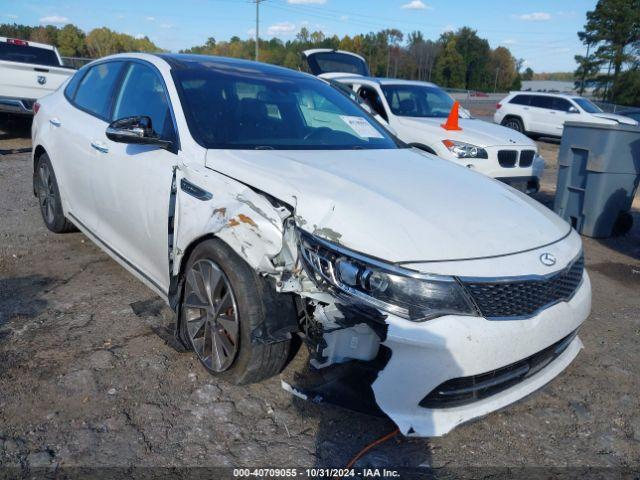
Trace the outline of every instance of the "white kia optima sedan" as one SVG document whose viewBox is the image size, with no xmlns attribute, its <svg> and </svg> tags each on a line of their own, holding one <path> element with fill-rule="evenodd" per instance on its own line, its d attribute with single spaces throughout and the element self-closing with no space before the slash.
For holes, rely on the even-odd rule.
<svg viewBox="0 0 640 480">
<path fill-rule="evenodd" d="M 516 190 L 469 169 L 406 146 L 391 135 L 364 110 L 322 79 L 287 69 L 248 61 L 193 55 L 122 54 L 103 58 L 82 68 L 62 88 L 38 102 L 33 129 L 34 187 L 47 228 L 57 233 L 77 228 L 168 302 L 177 314 L 176 336 L 192 350 L 210 373 L 237 384 L 256 382 L 279 373 L 287 361 L 292 335 L 300 335 L 308 348 L 311 372 L 327 373 L 349 367 L 363 369 L 361 399 L 370 394 L 377 408 L 389 416 L 405 435 L 439 436 L 461 423 L 508 405 L 545 385 L 567 367 L 583 346 L 576 332 L 589 313 L 591 296 L 579 235 L 553 212 Z"/>
</svg>

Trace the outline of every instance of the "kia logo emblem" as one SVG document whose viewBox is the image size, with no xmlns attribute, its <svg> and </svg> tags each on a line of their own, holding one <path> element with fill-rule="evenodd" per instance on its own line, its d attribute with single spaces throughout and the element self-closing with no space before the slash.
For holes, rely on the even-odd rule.
<svg viewBox="0 0 640 480">
<path fill-rule="evenodd" d="M 557 260 L 556 260 L 555 256 L 550 253 L 542 253 L 539 258 L 541 263 L 546 266 L 551 266 L 555 265 Z"/>
<path fill-rule="evenodd" d="M 40 85 L 44 85 L 45 84 L 47 80 L 45 76 L 39 76 L 38 75 L 37 80 Z"/>
</svg>

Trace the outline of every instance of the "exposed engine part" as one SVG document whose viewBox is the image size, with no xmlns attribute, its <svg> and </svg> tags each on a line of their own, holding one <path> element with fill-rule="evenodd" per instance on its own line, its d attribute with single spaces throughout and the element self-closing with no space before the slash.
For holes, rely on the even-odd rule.
<svg viewBox="0 0 640 480">
<path fill-rule="evenodd" d="M 380 344 L 380 339 L 373 329 L 365 323 L 361 323 L 345 327 L 343 313 L 334 305 L 322 306 L 318 305 L 315 309 L 313 318 L 306 318 L 308 325 L 305 330 L 308 344 L 312 353 L 310 361 L 311 365 L 318 369 L 326 367 L 333 364 L 342 363 L 353 360 L 371 361 L 377 356 Z"/>
</svg>

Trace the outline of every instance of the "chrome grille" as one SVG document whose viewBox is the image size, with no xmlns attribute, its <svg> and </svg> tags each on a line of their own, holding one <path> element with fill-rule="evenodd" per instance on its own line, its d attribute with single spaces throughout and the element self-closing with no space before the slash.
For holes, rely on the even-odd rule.
<svg viewBox="0 0 640 480">
<path fill-rule="evenodd" d="M 499 150 L 497 155 L 499 163 L 503 168 L 510 168 L 515 167 L 518 156 L 518 151 L 514 150 Z"/>
<path fill-rule="evenodd" d="M 526 279 L 522 280 L 486 282 L 461 280 L 463 284 L 477 305 L 482 316 L 488 318 L 507 318 L 528 317 L 533 315 L 538 311 L 561 301 L 566 301 L 571 298 L 579 286 L 583 276 L 584 266 L 584 258 L 582 254 L 572 264 L 563 270 L 548 277 L 537 279 Z"/>
<path fill-rule="evenodd" d="M 523 150 L 522 152 L 521 150 L 519 165 L 521 167 L 528 167 L 532 165 L 534 156 L 535 156 L 535 151 L 533 150 Z"/>
</svg>

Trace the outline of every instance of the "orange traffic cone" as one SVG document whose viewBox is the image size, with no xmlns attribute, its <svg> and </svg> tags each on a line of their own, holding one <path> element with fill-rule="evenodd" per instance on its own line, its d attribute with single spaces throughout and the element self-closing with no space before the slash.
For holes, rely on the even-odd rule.
<svg viewBox="0 0 640 480">
<path fill-rule="evenodd" d="M 452 108 L 448 117 L 445 123 L 440 125 L 446 130 L 463 130 L 459 126 L 458 122 L 459 116 L 459 101 L 454 101 Z"/>
</svg>

